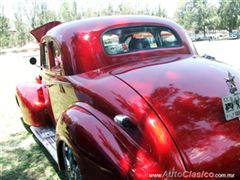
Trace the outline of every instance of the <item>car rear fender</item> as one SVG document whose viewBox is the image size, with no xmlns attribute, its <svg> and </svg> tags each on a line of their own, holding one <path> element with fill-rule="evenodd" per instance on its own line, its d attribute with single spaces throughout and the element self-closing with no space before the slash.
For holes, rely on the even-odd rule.
<svg viewBox="0 0 240 180">
<path fill-rule="evenodd" d="M 16 87 L 16 97 L 17 103 L 19 106 L 22 112 L 23 117 L 23 121 L 27 124 L 31 126 L 46 126 L 50 124 L 51 124 L 50 111 L 51 113 L 50 103 L 47 89 L 42 84 L 36 83 L 23 83 L 25 84 L 21 84 Z"/>
<path fill-rule="evenodd" d="M 63 142 L 65 143 L 72 149 L 80 167 L 83 177 L 93 178 L 97 178 L 100 174 L 108 177 L 112 177 L 117 174 L 121 177 L 124 177 L 127 173 L 128 167 L 127 162 L 123 168 L 121 164 L 126 161 L 126 150 L 110 130 L 100 121 L 94 115 L 84 108 L 76 104 L 75 104 L 63 113 L 60 119 L 57 124 L 56 130 L 57 144 L 57 150 L 59 165 L 60 169 L 63 169 L 62 146 Z M 94 171 L 94 174 L 89 172 Z M 122 167 L 122 169 L 118 168 Z"/>
</svg>

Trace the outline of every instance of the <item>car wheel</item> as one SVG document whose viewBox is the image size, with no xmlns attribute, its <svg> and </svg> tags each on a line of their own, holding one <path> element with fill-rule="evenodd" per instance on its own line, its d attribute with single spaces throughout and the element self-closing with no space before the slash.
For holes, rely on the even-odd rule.
<svg viewBox="0 0 240 180">
<path fill-rule="evenodd" d="M 77 164 L 77 162 L 75 158 L 71 149 L 72 148 L 69 148 L 64 142 L 63 145 L 63 154 L 64 170 L 64 174 L 66 179 L 69 180 L 80 180 L 82 179 L 81 176 L 80 170 Z"/>
</svg>

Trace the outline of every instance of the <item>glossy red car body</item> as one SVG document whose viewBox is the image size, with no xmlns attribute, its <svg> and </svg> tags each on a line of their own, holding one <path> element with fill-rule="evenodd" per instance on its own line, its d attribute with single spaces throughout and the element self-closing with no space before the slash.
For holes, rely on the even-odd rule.
<svg viewBox="0 0 240 180">
<path fill-rule="evenodd" d="M 240 90 L 240 78 L 239 71 L 225 64 L 199 57 L 194 47 L 183 29 L 174 22 L 156 17 L 136 16 L 121 16 L 117 17 L 106 17 L 83 20 L 60 24 L 56 22 L 50 23 L 32 32 L 40 42 L 41 56 L 41 65 L 43 65 L 46 52 L 49 59 L 48 68 L 43 67 L 42 74 L 42 80 L 37 83 L 18 85 L 17 90 L 17 98 L 22 111 L 25 123 L 32 126 L 52 126 L 56 128 L 58 161 L 59 167 L 63 168 L 61 148 L 64 141 L 73 151 L 81 171 L 82 176 L 87 179 L 105 178 L 130 179 L 151 179 L 153 174 L 162 174 L 166 171 L 171 172 L 194 172 L 233 173 L 237 179 L 240 175 L 240 122 L 237 118 L 230 121 L 225 120 L 221 99 L 228 94 L 229 90 L 225 80 L 229 71 L 235 76 L 236 86 Z M 105 51 L 101 41 L 103 33 L 110 29 L 144 25 L 150 25 L 168 27 L 175 31 L 179 36 L 182 43 L 180 47 L 161 48 L 138 51 L 114 55 L 108 55 Z M 126 128 L 115 122 L 114 117 L 119 114 L 129 116 L 131 123 L 131 127 Z M 53 58 L 52 41 L 56 44 L 61 54 L 62 66 L 57 68 Z M 46 43 L 47 51 L 43 50 Z M 174 177 L 164 177 L 169 180 Z"/>
</svg>

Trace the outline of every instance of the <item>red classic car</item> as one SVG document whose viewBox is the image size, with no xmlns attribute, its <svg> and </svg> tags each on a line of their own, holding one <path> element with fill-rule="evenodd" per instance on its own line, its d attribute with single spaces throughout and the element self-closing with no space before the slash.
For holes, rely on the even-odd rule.
<svg viewBox="0 0 240 180">
<path fill-rule="evenodd" d="M 164 179 L 185 178 L 229 178 L 236 179 L 240 178 L 240 95 L 240 72 L 232 67 L 212 59 L 203 58 L 198 55 L 190 39 L 186 34 L 185 30 L 172 21 L 156 17 L 140 16 L 118 16 L 93 18 L 65 23 L 52 22 L 35 29 L 31 32 L 39 42 L 42 74 L 36 78 L 36 82 L 17 85 L 16 98 L 22 112 L 24 122 L 51 154 L 68 179 L 145 179 L 160 178 Z M 36 59 L 31 57 L 30 62 L 35 65 Z"/>
</svg>

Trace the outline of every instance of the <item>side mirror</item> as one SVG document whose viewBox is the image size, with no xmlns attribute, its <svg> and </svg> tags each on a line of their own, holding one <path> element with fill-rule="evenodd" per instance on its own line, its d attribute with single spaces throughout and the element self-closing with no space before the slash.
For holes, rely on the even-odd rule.
<svg viewBox="0 0 240 180">
<path fill-rule="evenodd" d="M 35 57 L 31 57 L 29 61 L 31 63 L 29 64 L 35 65 L 37 63 L 37 59 Z"/>
</svg>

